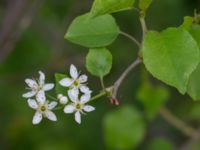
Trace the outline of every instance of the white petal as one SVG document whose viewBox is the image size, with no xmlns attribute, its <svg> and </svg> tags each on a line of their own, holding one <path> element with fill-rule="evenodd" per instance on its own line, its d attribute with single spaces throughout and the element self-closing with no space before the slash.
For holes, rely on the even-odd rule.
<svg viewBox="0 0 200 150">
<path fill-rule="evenodd" d="M 67 113 L 73 113 L 75 109 L 73 105 L 66 105 L 64 109 L 64 112 Z"/>
<path fill-rule="evenodd" d="M 40 86 L 41 84 L 42 86 L 45 82 L 45 74 L 41 71 L 39 71 L 39 76 L 40 74 L 39 79 Z"/>
<path fill-rule="evenodd" d="M 90 112 L 95 110 L 95 107 L 89 105 L 85 105 L 87 106 L 84 106 L 83 110 L 87 112 Z"/>
<path fill-rule="evenodd" d="M 75 121 L 80 124 L 81 122 L 81 115 L 79 111 L 78 110 L 75 114 Z"/>
<path fill-rule="evenodd" d="M 69 95 L 70 100 L 74 102 L 78 100 L 79 91 L 78 88 L 74 88 L 68 91 L 68 97 Z"/>
<path fill-rule="evenodd" d="M 25 81 L 27 85 L 31 88 L 37 87 L 38 85 L 36 81 L 31 79 L 26 79 Z"/>
<path fill-rule="evenodd" d="M 77 79 L 78 77 L 78 72 L 76 67 L 72 64 L 70 67 L 70 74 L 73 79 Z"/>
<path fill-rule="evenodd" d="M 33 118 L 32 123 L 35 124 L 39 124 L 41 122 L 42 118 L 42 114 L 40 112 L 36 112 Z"/>
<path fill-rule="evenodd" d="M 28 103 L 29 107 L 33 108 L 34 109 L 38 109 L 38 105 L 36 101 L 33 99 L 28 99 Z"/>
<path fill-rule="evenodd" d="M 87 86 L 83 85 L 81 86 L 80 87 L 80 91 L 86 94 L 91 94 L 92 92 Z"/>
<path fill-rule="evenodd" d="M 24 98 L 28 98 L 32 97 L 37 93 L 35 91 L 32 91 L 28 92 L 22 95 Z"/>
<path fill-rule="evenodd" d="M 57 121 L 57 118 L 55 114 L 51 111 L 47 111 L 46 110 L 45 115 L 49 120 L 53 121 Z"/>
<path fill-rule="evenodd" d="M 51 110 L 56 107 L 56 106 L 58 103 L 54 101 L 53 101 L 51 102 L 47 105 L 47 107 L 50 111 Z"/>
<path fill-rule="evenodd" d="M 43 87 L 43 89 L 44 91 L 48 91 L 54 88 L 54 84 L 52 83 L 48 83 L 50 84 L 45 84 Z"/>
<path fill-rule="evenodd" d="M 85 94 L 81 96 L 80 101 L 82 103 L 86 103 L 90 100 L 91 96 L 90 94 Z"/>
<path fill-rule="evenodd" d="M 83 83 L 87 81 L 88 77 L 85 75 L 81 75 L 78 79 L 79 83 Z"/>
<path fill-rule="evenodd" d="M 65 87 L 69 87 L 74 81 L 74 80 L 69 78 L 65 78 L 59 81 L 60 85 L 61 85 Z"/>
<path fill-rule="evenodd" d="M 38 92 L 36 96 L 36 100 L 41 104 L 44 104 L 46 100 L 46 99 L 44 91 L 43 92 L 42 90 Z"/>
</svg>

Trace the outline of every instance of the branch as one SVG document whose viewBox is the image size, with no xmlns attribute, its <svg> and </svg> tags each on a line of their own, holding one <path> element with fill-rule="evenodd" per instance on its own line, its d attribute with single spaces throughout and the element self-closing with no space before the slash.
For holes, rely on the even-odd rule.
<svg viewBox="0 0 200 150">
<path fill-rule="evenodd" d="M 0 49 L 1 47 L 0 56 L 0 62 L 2 62 L 9 54 L 14 48 L 15 44 L 20 38 L 23 32 L 31 25 L 32 21 L 38 10 L 41 6 L 43 2 L 43 0 L 35 0 L 31 5 L 27 11 L 25 11 L 25 7 L 26 8 L 29 6 L 27 0 L 18 0 L 20 1 L 16 1 L 16 5 L 14 2 L 10 7 L 10 9 L 8 9 L 8 14 L 9 15 L 5 16 L 4 23 L 2 26 L 2 30 L 0 32 Z"/>
<path fill-rule="evenodd" d="M 120 34 L 123 35 L 131 40 L 140 48 L 141 46 L 140 42 L 136 40 L 137 39 L 132 36 L 122 31 L 120 31 Z"/>
<path fill-rule="evenodd" d="M 142 29 L 142 34 L 143 32 L 142 37 L 142 42 L 144 39 L 145 35 L 147 32 L 148 31 L 145 20 L 145 16 L 141 16 L 140 19 L 140 21 Z"/>
<path fill-rule="evenodd" d="M 195 130 L 191 127 L 189 126 L 184 122 L 172 114 L 167 108 L 163 107 L 160 109 L 160 113 L 163 118 L 169 123 L 181 131 L 186 135 L 190 137 L 194 136 L 193 135 L 194 132 L 195 134 Z"/>
<path fill-rule="evenodd" d="M 180 149 L 181 150 L 191 150 L 194 143 L 197 143 L 195 142 L 199 141 L 200 137 L 200 127 L 194 132 L 193 133 L 190 139 L 186 142 L 184 144 Z"/>
<path fill-rule="evenodd" d="M 0 50 L 1 48 L 0 54 L 0 58 L 1 60 L 4 59 L 5 55 L 7 55 L 8 52 L 4 48 L 11 37 L 13 32 L 15 31 L 16 27 L 16 26 L 21 18 L 27 5 L 28 1 L 26 0 L 15 0 L 17 1 L 12 1 L 8 2 L 8 7 L 5 13 L 6 14 L 4 18 L 0 33 Z"/>
<path fill-rule="evenodd" d="M 117 97 L 117 93 L 120 86 L 128 74 L 137 66 L 141 63 L 142 63 L 142 60 L 139 58 L 137 58 L 134 62 L 127 67 L 127 68 L 115 82 L 114 85 L 112 97 L 115 98 Z"/>
</svg>

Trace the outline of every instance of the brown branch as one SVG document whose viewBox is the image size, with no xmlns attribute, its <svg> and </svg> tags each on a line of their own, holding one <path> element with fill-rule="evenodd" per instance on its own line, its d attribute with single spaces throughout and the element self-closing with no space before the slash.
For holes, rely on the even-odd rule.
<svg viewBox="0 0 200 150">
<path fill-rule="evenodd" d="M 179 149 L 182 150 L 191 150 L 193 145 L 194 144 L 200 140 L 200 128 L 196 129 L 198 130 L 194 130 L 196 131 L 192 133 L 194 134 L 192 134 L 190 139 L 186 142 L 185 142 L 181 148 Z"/>
<path fill-rule="evenodd" d="M 133 63 L 129 65 L 126 69 L 116 81 L 115 80 L 113 91 L 112 97 L 115 98 L 117 97 L 118 90 L 120 86 L 128 74 L 137 66 L 142 63 L 142 60 L 139 58 L 137 58 Z"/>
<path fill-rule="evenodd" d="M 17 23 L 18 23 L 22 16 L 22 14 L 23 14 L 28 2 L 27 0 L 17 0 L 13 1 L 8 1 L 8 6 L 5 13 L 6 14 L 4 18 L 0 33 L 0 60 L 3 60 L 7 54 L 8 52 L 8 51 L 4 49 L 4 48 L 11 37 L 13 32 L 15 31 Z"/>
<path fill-rule="evenodd" d="M 136 44 L 140 49 L 141 45 L 139 41 L 137 41 L 137 39 L 130 35 L 122 31 L 120 31 L 120 34 L 123 35 L 131 40 L 132 40 L 132 42 Z"/>
<path fill-rule="evenodd" d="M 181 131 L 186 135 L 190 137 L 192 137 L 193 133 L 195 133 L 195 130 L 193 128 L 189 126 L 184 122 L 172 114 L 167 108 L 163 107 L 160 109 L 160 115 L 169 123 Z"/>
<path fill-rule="evenodd" d="M 15 44 L 20 38 L 22 34 L 31 24 L 34 17 L 41 5 L 43 1 L 44 0 L 35 0 L 29 7 L 29 9 L 25 9 L 28 7 L 28 1 L 26 0 L 17 0 L 15 1 L 10 3 L 9 7 L 6 12 L 7 12 L 7 15 L 5 16 L 4 23 L 2 26 L 2 30 L 0 32 L 0 49 L 1 47 L 0 56 L 0 62 L 2 62 L 9 54 L 14 48 Z"/>
</svg>

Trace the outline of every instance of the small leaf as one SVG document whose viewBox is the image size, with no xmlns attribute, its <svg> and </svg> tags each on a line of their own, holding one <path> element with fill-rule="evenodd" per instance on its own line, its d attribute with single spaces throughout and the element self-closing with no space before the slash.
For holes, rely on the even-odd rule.
<svg viewBox="0 0 200 150">
<path fill-rule="evenodd" d="M 149 118 L 149 119 L 153 119 L 156 115 L 158 113 L 159 109 L 169 98 L 169 93 L 167 89 L 163 87 L 159 86 L 156 86 L 156 87 L 147 82 L 148 83 L 143 83 L 141 87 L 140 87 L 138 92 L 137 95 L 138 98 L 144 105 L 146 113 Z"/>
<path fill-rule="evenodd" d="M 152 2 L 152 0 L 139 0 L 139 8 L 144 11 L 146 11 L 148 9 Z"/>
<path fill-rule="evenodd" d="M 110 13 L 121 11 L 125 10 L 130 9 L 132 8 L 135 1 L 136 0 L 95 0 L 92 6 L 91 13 L 92 17 Z"/>
<path fill-rule="evenodd" d="M 105 116 L 103 124 L 104 128 L 104 131 L 105 141 L 109 149 L 118 149 L 122 150 L 129 149 L 133 149 L 140 143 L 144 136 L 145 132 L 145 123 L 142 116 L 138 110 L 133 107 L 128 106 L 124 106 L 119 109 L 115 111 L 109 113 Z"/>
<path fill-rule="evenodd" d="M 175 148 L 173 144 L 169 141 L 167 139 L 161 138 L 156 138 L 152 140 L 151 140 L 149 144 L 148 143 L 148 147 L 147 150 L 175 150 Z"/>
<path fill-rule="evenodd" d="M 56 88 L 56 94 L 62 94 L 66 96 L 67 94 L 67 88 L 60 85 L 59 83 L 60 79 L 61 81 L 62 79 L 67 77 L 67 75 L 58 73 L 55 74 L 56 85 L 55 90 Z"/>
<path fill-rule="evenodd" d="M 86 65 L 87 69 L 91 74 L 95 76 L 102 77 L 108 74 L 110 71 L 112 67 L 112 54 L 105 48 L 98 48 L 94 49 L 90 49 L 88 54 L 86 58 Z"/>
<path fill-rule="evenodd" d="M 103 47 L 111 44 L 117 37 L 120 31 L 118 26 L 116 23 L 114 18 L 110 15 L 105 15 L 94 18 L 89 18 L 89 13 L 87 13 L 74 19 L 67 32 L 64 38 L 76 44 L 87 47 Z"/>
<path fill-rule="evenodd" d="M 176 87 L 180 93 L 184 94 L 187 90 L 188 82 L 191 74 L 196 68 L 200 61 L 199 50 L 198 46 L 196 42 L 193 38 L 186 30 L 178 28 L 169 28 L 160 33 L 154 32 L 150 32 L 146 35 L 143 46 L 142 50 L 143 54 L 144 63 L 147 69 L 153 76 L 169 85 Z"/>
</svg>

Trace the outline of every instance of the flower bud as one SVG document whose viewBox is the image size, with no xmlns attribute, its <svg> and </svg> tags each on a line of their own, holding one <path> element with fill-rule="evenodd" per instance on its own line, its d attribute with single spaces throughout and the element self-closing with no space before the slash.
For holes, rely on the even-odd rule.
<svg viewBox="0 0 200 150">
<path fill-rule="evenodd" d="M 62 94 L 58 94 L 57 97 L 59 100 L 64 96 Z"/>
<path fill-rule="evenodd" d="M 68 100 L 69 99 L 65 96 L 62 96 L 59 100 L 60 103 L 64 105 L 67 104 Z"/>
</svg>

